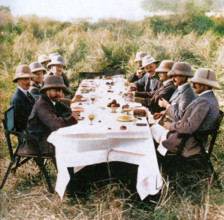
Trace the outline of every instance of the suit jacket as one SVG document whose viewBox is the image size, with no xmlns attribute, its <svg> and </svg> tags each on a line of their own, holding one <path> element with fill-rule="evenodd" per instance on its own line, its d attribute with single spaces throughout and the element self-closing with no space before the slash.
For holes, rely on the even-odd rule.
<svg viewBox="0 0 224 220">
<path fill-rule="evenodd" d="M 137 89 L 140 86 L 144 87 L 144 91 L 146 92 L 155 91 L 161 87 L 161 83 L 158 79 L 153 76 L 154 77 L 150 77 L 150 76 L 147 72 L 142 78 L 136 81 L 137 85 Z"/>
<path fill-rule="evenodd" d="M 36 140 L 36 144 L 38 144 L 42 154 L 46 154 L 51 153 L 52 149 L 50 148 L 49 150 L 49 144 L 47 141 L 47 139 L 51 132 L 63 127 L 66 127 L 77 123 L 76 119 L 74 119 L 71 115 L 71 111 L 69 110 L 59 102 L 54 106 L 53 104 L 46 94 L 42 94 L 36 102 L 34 106 L 30 116 L 28 120 L 27 128 L 27 132 L 32 135 L 36 136 Z M 35 144 L 35 143 L 30 143 L 32 144 L 30 145 Z"/>
<path fill-rule="evenodd" d="M 171 105 L 169 107 L 166 111 L 166 113 L 173 121 L 177 121 L 181 119 L 182 118 L 187 107 L 196 97 L 196 95 L 191 87 L 189 83 L 187 84 L 179 90 L 176 90 L 172 96 L 171 97 L 169 101 Z"/>
<path fill-rule="evenodd" d="M 139 79 L 137 75 L 136 77 L 136 73 L 132 74 L 128 79 L 129 82 L 132 83 L 133 83 L 140 79 L 144 76 L 145 72 L 143 70 L 143 76 L 140 78 Z M 137 90 L 140 91 L 144 91 L 144 86 L 137 86 Z"/>
<path fill-rule="evenodd" d="M 207 135 L 200 132 L 209 130 L 213 128 L 219 115 L 219 105 L 213 91 L 210 91 L 204 94 L 203 94 L 193 101 L 187 108 L 185 113 L 183 117 L 180 121 L 171 123 L 170 126 L 170 131 L 167 140 L 163 141 L 163 145 L 170 151 L 176 153 L 181 152 L 183 156 L 188 157 L 200 153 L 200 145 L 205 146 L 207 139 Z M 184 143 L 181 147 L 180 143 L 184 140 Z"/>
<path fill-rule="evenodd" d="M 149 108 L 150 112 L 153 114 L 161 111 L 165 109 L 163 108 L 161 108 L 158 104 L 159 99 L 163 98 L 167 100 L 169 100 L 176 88 L 172 80 L 169 80 L 168 82 L 163 85 L 158 90 L 149 92 L 136 93 L 136 96 L 141 96 L 146 98 L 140 98 L 136 97 L 134 101 L 139 102 L 143 105 Z"/>
<path fill-rule="evenodd" d="M 33 82 L 31 86 L 30 87 L 29 91 L 34 98 L 37 99 L 39 97 L 40 93 L 41 85 L 37 83 Z"/>
<path fill-rule="evenodd" d="M 31 113 L 35 101 L 34 97 L 33 100 L 28 98 L 19 88 L 17 88 L 10 101 L 10 105 L 12 105 L 14 106 L 15 126 L 16 130 L 22 132 L 20 131 L 25 131 L 27 124 L 28 118 Z"/>
</svg>

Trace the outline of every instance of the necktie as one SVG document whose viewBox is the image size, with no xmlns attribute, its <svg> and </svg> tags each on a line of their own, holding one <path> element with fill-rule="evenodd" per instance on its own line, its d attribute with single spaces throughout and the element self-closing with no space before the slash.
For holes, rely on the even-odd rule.
<svg viewBox="0 0 224 220">
<path fill-rule="evenodd" d="M 28 92 L 27 93 L 27 97 L 30 102 L 33 103 L 35 102 L 35 100 L 32 95 Z"/>
</svg>

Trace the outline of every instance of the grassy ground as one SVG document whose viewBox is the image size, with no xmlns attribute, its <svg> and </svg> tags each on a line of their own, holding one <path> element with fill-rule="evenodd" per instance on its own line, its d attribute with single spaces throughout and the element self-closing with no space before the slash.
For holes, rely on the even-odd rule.
<svg viewBox="0 0 224 220">
<path fill-rule="evenodd" d="M 35 17 L 13 18 L 10 13 L 0 11 L 1 46 L 0 81 L 0 116 L 3 117 L 3 113 L 9 106 L 9 100 L 16 86 L 12 81 L 16 66 L 20 63 L 28 64 L 36 60 L 39 54 L 47 54 L 58 51 L 65 57 L 68 63 L 67 70 L 71 80 L 75 86 L 79 71 L 99 71 L 108 68 L 125 68 L 129 75 L 137 69 L 133 61 L 137 50 L 146 51 L 158 60 L 169 59 L 187 61 L 196 69 L 200 67 L 213 67 L 217 73 L 219 82 L 223 85 L 224 78 L 223 73 L 224 54 L 223 45 L 223 39 L 209 30 L 200 35 L 191 30 L 184 34 L 173 33 L 168 29 L 172 22 L 165 23 L 166 33 L 161 32 L 163 23 L 157 18 L 150 21 L 146 19 L 140 22 L 131 22 L 115 20 L 105 20 L 92 24 L 82 20 L 72 23 L 63 23 Z M 20 168 L 15 175 L 10 175 L 4 188 L 0 192 L 0 219 L 7 219 L 224 219 L 224 195 L 223 191 L 224 181 L 224 153 L 223 149 L 224 137 L 224 128 L 222 123 L 221 131 L 218 137 L 212 158 L 217 178 L 202 170 L 187 166 L 177 172 L 170 169 L 161 171 L 164 178 L 164 185 L 160 194 L 141 202 L 133 186 L 134 180 L 133 175 L 130 181 L 118 176 L 109 182 L 107 175 L 94 178 L 88 178 L 90 173 L 99 173 L 99 166 L 91 167 L 77 177 L 79 181 L 74 180 L 78 186 L 81 182 L 82 190 L 78 189 L 76 194 L 72 196 L 72 190 L 61 201 L 56 193 L 52 195 L 48 193 L 46 184 L 36 165 L 32 162 Z M 6 143 L 1 123 L 0 126 L 0 181 L 1 181 L 9 163 L 9 159 Z M 56 180 L 56 172 L 52 164 L 48 164 L 53 185 Z M 122 164 L 120 166 L 129 171 L 130 177 L 136 168 Z M 216 92 L 223 111 L 223 91 Z M 159 21 L 160 31 L 155 32 L 154 28 Z M 181 28 L 176 22 L 174 27 Z M 106 168 L 102 165 L 102 169 Z"/>
</svg>

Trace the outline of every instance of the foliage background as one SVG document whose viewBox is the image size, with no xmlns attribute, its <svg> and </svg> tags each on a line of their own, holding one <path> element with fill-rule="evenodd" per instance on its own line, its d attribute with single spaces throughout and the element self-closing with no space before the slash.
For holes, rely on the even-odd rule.
<svg viewBox="0 0 224 220">
<path fill-rule="evenodd" d="M 193 10 L 184 11 L 180 14 L 174 14 L 150 17 L 138 22 L 113 19 L 103 19 L 93 23 L 86 19 L 82 19 L 71 22 L 65 22 L 55 21 L 48 18 L 40 18 L 35 16 L 13 17 L 8 8 L 0 7 L 0 99 L 0 116 L 3 117 L 3 113 L 9 106 L 9 100 L 17 86 L 11 82 L 16 68 L 19 64 L 29 64 L 37 60 L 39 54 L 49 54 L 57 51 L 64 56 L 67 61 L 67 71 L 73 86 L 77 85 L 78 72 L 85 71 L 100 71 L 113 68 L 115 69 L 124 68 L 128 75 L 133 73 L 137 68 L 134 62 L 136 51 L 146 51 L 158 60 L 171 59 L 175 61 L 188 61 L 195 70 L 200 67 L 212 68 L 216 71 L 219 82 L 224 89 L 224 75 L 223 70 L 224 66 L 224 17 L 206 17 L 202 11 L 197 13 Z M 180 174 L 174 174 L 170 176 L 164 176 L 165 184 L 162 192 L 158 199 L 149 199 L 145 203 L 133 198 L 127 188 L 120 182 L 103 186 L 93 186 L 88 189 L 88 198 L 77 197 L 73 200 L 66 197 L 62 204 L 57 196 L 49 194 L 34 164 L 30 164 L 19 171 L 16 176 L 10 176 L 5 187 L 0 193 L 0 217 L 4 219 L 25 218 L 40 219 L 127 219 L 133 218 L 142 219 L 220 219 L 224 218 L 224 205 L 223 186 L 224 176 L 223 147 L 224 137 L 222 124 L 221 130 L 214 153 L 213 162 L 219 179 L 214 180 L 210 177 L 202 177 L 193 171 L 184 176 Z M 4 135 L 1 124 L 0 143 L 0 180 L 1 180 L 9 162 Z M 223 90 L 216 92 L 222 110 L 223 108 Z M 55 172 L 52 168 L 52 177 L 55 178 Z"/>
</svg>

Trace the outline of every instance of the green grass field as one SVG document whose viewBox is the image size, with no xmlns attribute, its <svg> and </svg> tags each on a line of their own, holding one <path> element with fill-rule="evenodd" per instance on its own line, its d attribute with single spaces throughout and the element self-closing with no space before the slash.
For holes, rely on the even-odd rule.
<svg viewBox="0 0 224 220">
<path fill-rule="evenodd" d="M 46 18 L 30 17 L 13 18 L 9 11 L 0 9 L 0 116 L 2 120 L 3 113 L 9 106 L 9 101 L 16 87 L 12 80 L 17 65 L 30 63 L 37 60 L 38 55 L 58 52 L 64 56 L 68 63 L 67 71 L 73 86 L 77 85 L 78 72 L 85 71 L 100 71 L 113 68 L 114 69 L 124 68 L 128 75 L 136 70 L 134 58 L 137 51 L 146 51 L 158 60 L 169 59 L 176 61 L 188 61 L 195 70 L 200 67 L 207 67 L 212 68 L 216 71 L 219 83 L 224 87 L 224 42 L 221 34 L 223 30 L 220 21 L 212 20 L 213 24 L 204 17 L 191 19 L 192 25 L 184 26 L 185 19 L 174 22 L 174 18 L 147 18 L 139 22 L 131 22 L 113 19 L 100 21 L 96 23 L 91 23 L 86 20 L 80 20 L 72 23 L 55 21 Z M 85 193 L 80 193 L 73 197 L 65 196 L 62 202 L 58 195 L 48 193 L 46 184 L 36 165 L 32 162 L 20 168 L 15 175 L 10 175 L 4 188 L 0 192 L 0 219 L 7 219 L 224 219 L 224 152 L 223 148 L 224 138 L 224 127 L 223 122 L 217 139 L 212 160 L 217 178 L 201 170 L 190 166 L 179 172 L 161 170 L 164 178 L 164 187 L 159 195 L 148 198 L 144 201 L 140 201 L 135 191 L 130 188 L 129 184 L 118 180 L 102 180 L 90 182 L 86 185 Z M 0 123 L 0 182 L 10 162 L 2 125 Z M 220 108 L 224 111 L 224 99 L 223 90 L 215 92 L 220 103 Z M 56 172 L 52 164 L 49 164 L 51 179 L 55 185 Z M 200 25 L 195 28 L 195 21 L 208 24 L 199 31 Z"/>
</svg>

